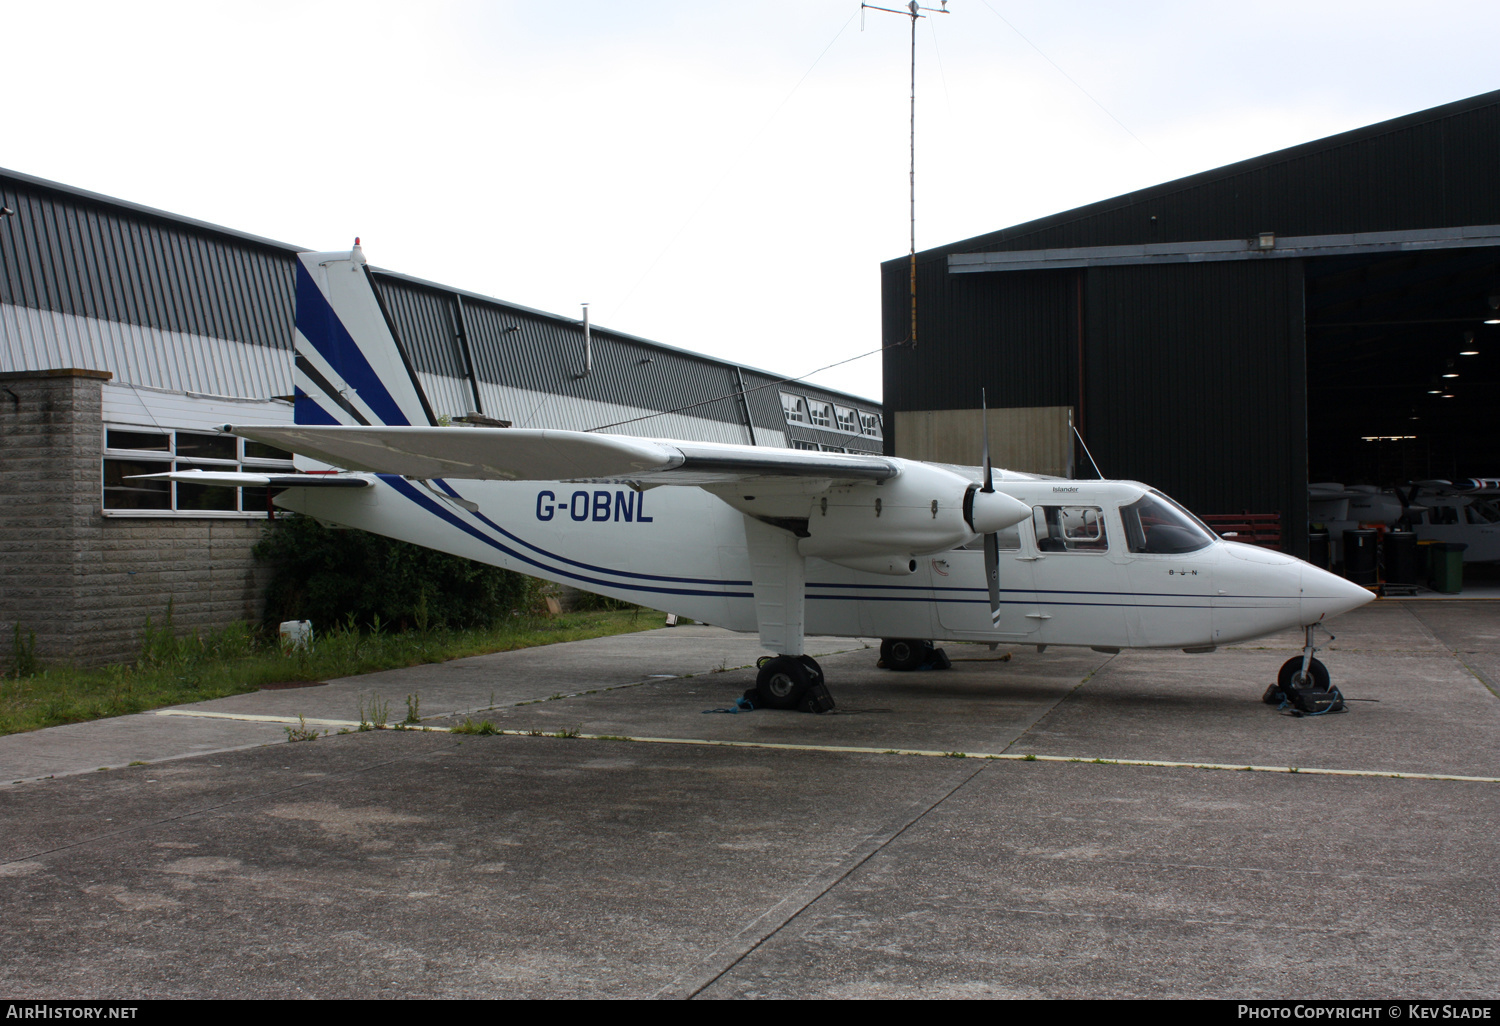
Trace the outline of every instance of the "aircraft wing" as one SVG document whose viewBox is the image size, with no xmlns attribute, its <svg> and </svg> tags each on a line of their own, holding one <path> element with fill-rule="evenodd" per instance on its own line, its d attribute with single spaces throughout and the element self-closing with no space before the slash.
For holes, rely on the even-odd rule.
<svg viewBox="0 0 1500 1026">
<path fill-rule="evenodd" d="M 834 481 L 883 481 L 897 475 L 897 464 L 884 456 L 817 452 L 675 440 L 663 440 L 563 430 L 450 427 L 224 425 L 226 431 L 345 468 L 424 479 L 445 478 L 491 480 L 593 480 L 638 482 L 644 484 L 707 485 L 766 478 L 813 478 Z"/>
</svg>

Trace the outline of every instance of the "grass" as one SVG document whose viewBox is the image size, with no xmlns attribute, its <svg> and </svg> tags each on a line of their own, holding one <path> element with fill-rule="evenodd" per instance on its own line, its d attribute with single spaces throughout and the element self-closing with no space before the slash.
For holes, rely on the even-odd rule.
<svg viewBox="0 0 1500 1026">
<path fill-rule="evenodd" d="M 263 685 L 281 682 L 312 682 L 475 655 L 659 628 L 665 623 L 663 614 L 642 610 L 597 610 L 544 618 L 518 619 L 485 629 L 454 631 L 439 628 L 402 633 L 364 632 L 344 626 L 321 632 L 309 648 L 286 648 L 241 624 L 214 633 L 177 636 L 169 626 L 153 627 L 149 618 L 143 630 L 141 656 L 135 663 L 89 668 L 37 665 L 23 634 L 22 650 L 0 665 L 9 671 L 0 680 L 0 736 L 256 691 Z M 407 716 L 417 712 L 412 702 Z"/>
</svg>

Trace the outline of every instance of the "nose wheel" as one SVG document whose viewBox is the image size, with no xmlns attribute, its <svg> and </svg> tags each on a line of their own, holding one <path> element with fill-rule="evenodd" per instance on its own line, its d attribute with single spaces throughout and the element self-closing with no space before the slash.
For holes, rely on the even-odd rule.
<svg viewBox="0 0 1500 1026">
<path fill-rule="evenodd" d="M 1296 715 L 1318 715 L 1329 712 L 1343 711 L 1345 707 L 1343 696 L 1331 683 L 1330 675 L 1325 665 L 1316 658 L 1315 632 L 1323 627 L 1319 624 L 1305 626 L 1304 653 L 1286 661 L 1279 670 L 1276 683 L 1268 687 L 1262 699 L 1266 704 L 1275 705 Z M 1328 634 L 1329 640 L 1335 640 L 1334 635 Z"/>
</svg>

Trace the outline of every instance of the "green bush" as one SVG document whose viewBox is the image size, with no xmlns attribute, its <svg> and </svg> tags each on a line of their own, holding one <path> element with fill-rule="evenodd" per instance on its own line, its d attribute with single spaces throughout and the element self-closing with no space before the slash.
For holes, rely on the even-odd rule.
<svg viewBox="0 0 1500 1026">
<path fill-rule="evenodd" d="M 539 580 L 492 566 L 354 529 L 335 529 L 324 526 L 311 517 L 291 515 L 269 522 L 253 555 L 276 568 L 265 602 L 267 623 L 308 618 L 320 631 L 350 621 L 367 627 L 379 622 L 403 629 L 487 627 L 514 613 L 530 614 L 538 603 Z"/>
<path fill-rule="evenodd" d="M 597 594 L 592 592 L 580 590 L 577 595 L 572 607 L 574 611 L 582 612 L 597 611 L 616 611 L 629 610 L 641 608 L 634 603 Z"/>
</svg>

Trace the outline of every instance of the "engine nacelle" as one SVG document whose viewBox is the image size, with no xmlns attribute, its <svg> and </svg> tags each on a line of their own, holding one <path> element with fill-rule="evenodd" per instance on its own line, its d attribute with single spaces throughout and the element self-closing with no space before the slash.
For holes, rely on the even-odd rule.
<svg viewBox="0 0 1500 1026">
<path fill-rule="evenodd" d="M 809 536 L 800 540 L 797 547 L 804 556 L 814 556 L 849 565 L 851 559 L 878 558 L 904 562 L 912 557 L 946 551 L 965 543 L 977 533 L 993 533 L 1031 516 L 1029 505 L 1001 492 L 975 494 L 971 503 L 974 526 L 966 519 L 966 499 L 973 484 L 964 477 L 932 465 L 901 460 L 901 473 L 882 483 L 861 483 L 837 486 L 813 502 L 808 521 Z"/>
</svg>

